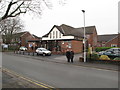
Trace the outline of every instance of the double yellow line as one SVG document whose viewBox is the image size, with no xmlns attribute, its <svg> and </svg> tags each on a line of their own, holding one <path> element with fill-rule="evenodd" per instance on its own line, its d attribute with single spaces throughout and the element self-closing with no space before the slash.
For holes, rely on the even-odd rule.
<svg viewBox="0 0 120 90">
<path fill-rule="evenodd" d="M 58 89 L 54 87 L 43 83 L 32 79 L 27 77 L 23 77 L 23 76 L 11 70 L 9 70 L 6 68 L 0 68 L 0 71 L 3 71 L 8 73 L 12 75 L 16 75 L 15 76 L 27 81 L 34 84 L 43 88 L 45 88 L 49 90 L 58 90 Z"/>
</svg>

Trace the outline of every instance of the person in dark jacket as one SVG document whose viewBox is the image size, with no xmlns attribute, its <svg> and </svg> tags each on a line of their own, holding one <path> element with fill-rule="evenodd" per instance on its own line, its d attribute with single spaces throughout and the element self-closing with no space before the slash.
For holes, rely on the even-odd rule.
<svg viewBox="0 0 120 90">
<path fill-rule="evenodd" d="M 70 62 L 71 54 L 70 50 L 68 48 L 66 52 L 67 61 Z"/>
<path fill-rule="evenodd" d="M 74 52 L 71 48 L 70 55 L 70 59 L 73 64 Z"/>
</svg>

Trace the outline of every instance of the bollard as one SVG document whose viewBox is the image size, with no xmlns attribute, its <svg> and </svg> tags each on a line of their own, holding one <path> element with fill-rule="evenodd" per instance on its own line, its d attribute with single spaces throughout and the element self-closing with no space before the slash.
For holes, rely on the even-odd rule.
<svg viewBox="0 0 120 90">
<path fill-rule="evenodd" d="M 30 52 L 28 52 L 28 55 L 30 55 Z"/>
<path fill-rule="evenodd" d="M 33 55 L 34 57 L 34 53 L 33 51 Z"/>
<path fill-rule="evenodd" d="M 24 52 L 23 50 L 23 54 L 24 56 Z"/>
</svg>

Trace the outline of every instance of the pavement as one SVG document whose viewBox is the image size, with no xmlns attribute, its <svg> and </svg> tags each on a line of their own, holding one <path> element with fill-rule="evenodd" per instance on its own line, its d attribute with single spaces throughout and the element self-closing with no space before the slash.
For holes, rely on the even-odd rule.
<svg viewBox="0 0 120 90">
<path fill-rule="evenodd" d="M 75 54 L 74 57 L 74 62 L 72 63 L 68 63 L 65 55 L 58 55 L 44 56 L 46 57 L 41 56 L 37 56 L 35 52 L 34 56 L 33 57 L 33 53 L 29 53 L 31 54 L 29 56 L 28 53 L 24 53 L 24 56 L 21 52 L 21 54 L 14 54 L 13 52 L 10 52 L 6 54 L 18 55 L 16 56 L 21 56 L 21 55 L 27 58 L 31 58 L 37 60 L 41 60 L 51 62 L 65 64 L 75 65 L 85 67 L 95 68 L 100 69 L 111 70 L 115 71 L 119 71 L 119 66 L 114 64 L 105 63 L 101 62 L 81 62 L 79 61 L 79 57 L 83 56 L 81 55 L 83 54 Z"/>
</svg>

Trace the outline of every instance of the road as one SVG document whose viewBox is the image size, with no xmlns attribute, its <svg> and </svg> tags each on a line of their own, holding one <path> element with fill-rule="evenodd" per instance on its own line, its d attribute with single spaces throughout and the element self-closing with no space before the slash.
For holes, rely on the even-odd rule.
<svg viewBox="0 0 120 90">
<path fill-rule="evenodd" d="M 3 54 L 2 65 L 6 68 L 14 71 L 15 72 L 19 73 L 19 74 L 41 82 L 52 86 L 58 88 L 118 88 L 118 73 L 117 71 L 113 71 L 101 69 L 86 67 L 77 66 L 68 64 L 63 64 L 51 62 L 47 62 L 42 60 L 37 60 L 30 58 L 23 57 L 21 56 L 17 56 L 5 54 Z M 48 58 L 49 60 L 49 57 Z"/>
</svg>

